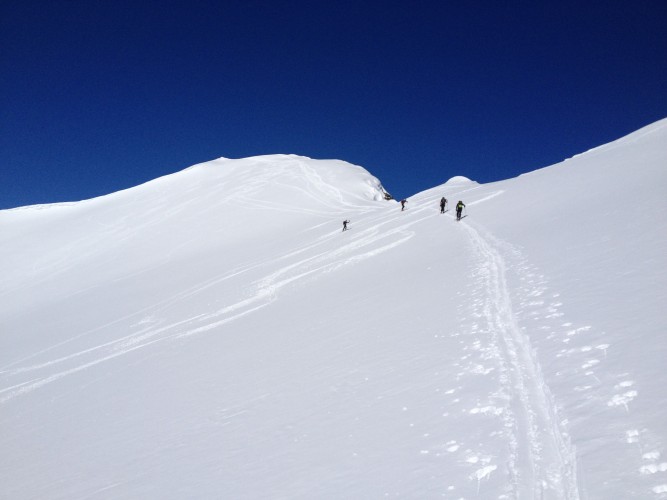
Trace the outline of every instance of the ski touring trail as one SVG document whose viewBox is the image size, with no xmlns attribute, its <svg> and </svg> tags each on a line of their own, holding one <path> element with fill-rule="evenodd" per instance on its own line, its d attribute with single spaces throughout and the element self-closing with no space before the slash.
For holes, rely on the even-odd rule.
<svg viewBox="0 0 667 500">
<path fill-rule="evenodd" d="M 458 226 L 468 237 L 476 264 L 473 297 L 473 315 L 480 319 L 473 329 L 480 332 L 489 344 L 485 349 L 487 359 L 493 359 L 498 367 L 501 389 L 490 398 L 505 405 L 500 408 L 491 407 L 502 420 L 509 446 L 506 465 L 510 483 L 506 498 L 519 499 L 551 499 L 576 500 L 580 498 L 577 483 L 575 450 L 566 431 L 559 423 L 558 412 L 541 371 L 539 363 L 528 338 L 520 326 L 514 312 L 506 278 L 508 267 L 497 240 L 483 230 L 466 223 Z"/>
</svg>

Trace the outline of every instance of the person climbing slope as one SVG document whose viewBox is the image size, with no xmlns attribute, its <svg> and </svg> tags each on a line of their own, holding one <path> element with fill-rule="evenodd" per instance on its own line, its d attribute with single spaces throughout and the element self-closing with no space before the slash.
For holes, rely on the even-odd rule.
<svg viewBox="0 0 667 500">
<path fill-rule="evenodd" d="M 447 199 L 444 197 L 442 197 L 440 201 L 440 213 L 445 213 L 445 208 L 447 203 Z"/>
<path fill-rule="evenodd" d="M 457 220 L 459 220 L 463 217 L 461 217 L 463 208 L 465 208 L 465 204 L 460 200 L 459 200 L 456 206 Z"/>
<path fill-rule="evenodd" d="M 401 211 L 403 211 L 405 207 L 406 202 L 407 204 L 407 199 L 403 199 L 400 201 L 401 205 Z"/>
<path fill-rule="evenodd" d="M 343 231 L 346 231 L 348 229 L 347 226 L 350 222 L 350 220 L 344 220 L 343 223 Z"/>
</svg>

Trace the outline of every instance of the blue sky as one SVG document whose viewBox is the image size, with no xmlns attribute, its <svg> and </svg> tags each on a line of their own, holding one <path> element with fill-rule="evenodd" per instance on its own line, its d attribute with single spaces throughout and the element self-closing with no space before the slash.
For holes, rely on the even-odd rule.
<svg viewBox="0 0 667 500">
<path fill-rule="evenodd" d="M 337 158 L 364 166 L 396 197 L 407 197 L 461 174 L 483 183 L 503 179 L 558 162 L 667 116 L 667 1 L 548 2 L 348 1 L 94 1 L 26 1 L 0 3 L 0 208 L 84 199 L 120 190 L 219 156 L 233 158 L 287 152 L 318 158 Z"/>
</svg>

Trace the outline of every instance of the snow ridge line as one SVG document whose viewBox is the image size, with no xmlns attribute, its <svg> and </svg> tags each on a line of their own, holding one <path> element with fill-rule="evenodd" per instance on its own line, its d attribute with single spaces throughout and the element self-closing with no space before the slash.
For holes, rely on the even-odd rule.
<svg viewBox="0 0 667 500">
<path fill-rule="evenodd" d="M 576 472 L 576 453 L 567 435 L 559 426 L 555 404 L 542 373 L 536 356 L 531 347 L 529 338 L 522 333 L 513 310 L 506 280 L 507 265 L 501 254 L 476 230 L 468 224 L 462 226 L 469 236 L 475 253 L 480 260 L 486 275 L 487 298 L 484 309 L 490 331 L 498 345 L 501 356 L 502 380 L 510 402 L 505 416 L 506 424 L 511 429 L 509 466 L 514 498 L 579 500 Z"/>
</svg>

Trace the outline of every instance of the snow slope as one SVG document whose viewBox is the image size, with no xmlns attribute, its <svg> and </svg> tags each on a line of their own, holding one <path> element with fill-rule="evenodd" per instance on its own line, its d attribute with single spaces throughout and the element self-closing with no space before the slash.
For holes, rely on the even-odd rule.
<svg viewBox="0 0 667 500">
<path fill-rule="evenodd" d="M 664 388 L 667 216 L 662 200 L 667 182 L 667 119 L 557 165 L 484 186 L 461 177 L 410 198 L 404 213 L 395 201 L 384 201 L 381 183 L 362 168 L 341 162 L 280 155 L 208 162 L 125 191 L 82 202 L 0 210 L 0 498 L 452 498 L 557 499 L 667 498 L 667 395 Z M 453 204 L 463 199 L 468 214 L 460 223 L 437 206 L 443 194 Z M 352 220 L 349 231 L 341 232 L 343 218 Z"/>
</svg>

